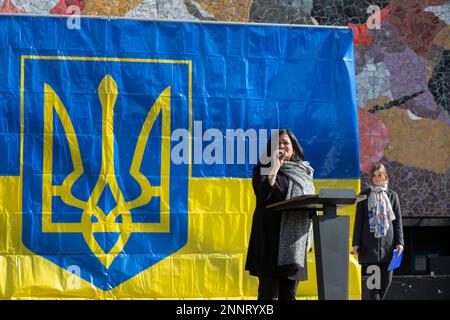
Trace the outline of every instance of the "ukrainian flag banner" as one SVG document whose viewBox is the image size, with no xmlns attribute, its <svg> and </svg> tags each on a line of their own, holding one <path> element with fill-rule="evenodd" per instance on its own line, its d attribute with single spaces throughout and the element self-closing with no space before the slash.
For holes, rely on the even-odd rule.
<svg viewBox="0 0 450 320">
<path fill-rule="evenodd" d="M 255 200 L 251 184 L 251 176 L 256 157 L 264 148 L 271 129 L 292 128 L 304 149 L 306 158 L 314 168 L 316 189 L 334 187 L 359 189 L 359 163 L 355 75 L 353 55 L 353 33 L 350 29 L 176 22 L 136 21 L 121 19 L 81 18 L 79 28 L 69 28 L 65 17 L 0 16 L 0 299 L 72 298 L 102 299 L 119 298 L 209 298 L 252 299 L 257 295 L 257 279 L 248 275 L 244 268 Z M 308 254 L 309 281 L 300 283 L 298 297 L 313 298 L 317 296 L 314 254 Z M 350 256 L 350 298 L 360 298 L 360 275 L 357 262 Z M 338 212 L 353 217 L 354 206 Z"/>
</svg>

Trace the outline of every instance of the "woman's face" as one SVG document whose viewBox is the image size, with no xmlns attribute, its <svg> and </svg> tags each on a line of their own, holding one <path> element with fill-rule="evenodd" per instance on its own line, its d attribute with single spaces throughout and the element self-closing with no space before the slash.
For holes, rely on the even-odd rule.
<svg viewBox="0 0 450 320">
<path fill-rule="evenodd" d="M 375 170 L 372 181 L 374 185 L 379 186 L 383 185 L 387 180 L 384 174 L 382 174 L 379 170 Z"/>
<path fill-rule="evenodd" d="M 290 160 L 293 154 L 293 148 L 291 140 L 288 134 L 287 134 L 284 133 L 279 136 L 279 149 L 285 153 L 283 160 L 286 161 Z"/>
</svg>

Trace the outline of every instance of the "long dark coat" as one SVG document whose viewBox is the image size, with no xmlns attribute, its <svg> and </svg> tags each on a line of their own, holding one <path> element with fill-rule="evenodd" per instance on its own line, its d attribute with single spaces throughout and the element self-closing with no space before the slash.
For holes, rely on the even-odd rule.
<svg viewBox="0 0 450 320">
<path fill-rule="evenodd" d="M 402 221 L 401 211 L 399 199 L 397 193 L 389 189 L 388 189 L 387 193 L 396 219 L 389 223 L 389 228 L 385 237 L 379 238 L 375 238 L 373 233 L 370 231 L 368 215 L 368 198 L 371 191 L 369 188 L 361 192 L 361 194 L 366 195 L 367 199 L 357 204 L 353 238 L 353 246 L 360 246 L 358 260 L 360 264 L 381 263 L 389 263 L 392 257 L 393 250 L 395 249 L 396 245 L 404 245 Z"/>
<path fill-rule="evenodd" d="M 252 182 L 253 188 L 256 198 L 256 207 L 254 213 L 245 269 L 249 271 L 252 276 L 266 276 L 293 277 L 300 281 L 307 280 L 306 262 L 305 268 L 298 270 L 284 270 L 277 266 L 281 220 L 281 211 L 277 212 L 266 208 L 267 205 L 284 200 L 286 199 L 288 186 L 287 177 L 280 170 L 277 175 L 275 185 L 271 186 L 268 179 L 268 176 L 259 174 L 261 168 L 258 164 L 253 170 L 253 177 Z"/>
</svg>

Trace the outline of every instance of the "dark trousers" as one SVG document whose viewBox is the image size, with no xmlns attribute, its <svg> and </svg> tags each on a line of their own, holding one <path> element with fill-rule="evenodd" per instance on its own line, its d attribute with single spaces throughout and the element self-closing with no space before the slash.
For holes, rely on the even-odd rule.
<svg viewBox="0 0 450 320">
<path fill-rule="evenodd" d="M 370 264 L 363 264 L 362 273 L 363 276 L 371 277 L 372 278 L 365 281 L 363 281 L 362 285 L 365 286 L 369 293 L 370 300 L 383 300 L 387 293 L 392 282 L 393 271 L 388 271 L 389 264 L 385 263 L 374 263 Z M 379 267 L 380 273 L 380 282 L 379 280 L 380 285 L 379 289 L 376 288 L 372 289 L 368 287 L 368 282 L 372 282 L 373 278 L 375 274 L 373 270 L 371 272 L 367 272 L 367 268 L 372 265 Z"/>
<path fill-rule="evenodd" d="M 282 277 L 262 277 L 258 277 L 259 281 L 258 296 L 258 300 L 296 300 L 296 292 L 298 284 L 298 281 L 292 280 Z"/>
</svg>

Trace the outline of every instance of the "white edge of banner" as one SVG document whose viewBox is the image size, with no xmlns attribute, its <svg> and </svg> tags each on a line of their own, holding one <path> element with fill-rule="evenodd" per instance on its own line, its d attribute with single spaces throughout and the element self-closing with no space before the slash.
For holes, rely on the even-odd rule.
<svg viewBox="0 0 450 320">
<path fill-rule="evenodd" d="M 0 16 L 13 16 L 37 17 L 60 18 L 80 17 L 78 18 L 96 19 L 119 20 L 133 20 L 137 21 L 158 22 L 188 23 L 207 24 L 239 25 L 246 26 L 275 26 L 290 27 L 297 28 L 295 27 L 310 28 L 322 28 L 345 29 L 351 29 L 346 26 L 338 26 L 316 25 L 294 24 L 267 23 L 247 22 L 220 21 L 202 20 L 184 20 L 162 19 L 151 19 L 131 17 L 113 16 L 73 15 L 53 14 L 40 14 L 18 13 L 1 13 L 0 11 Z"/>
</svg>

